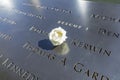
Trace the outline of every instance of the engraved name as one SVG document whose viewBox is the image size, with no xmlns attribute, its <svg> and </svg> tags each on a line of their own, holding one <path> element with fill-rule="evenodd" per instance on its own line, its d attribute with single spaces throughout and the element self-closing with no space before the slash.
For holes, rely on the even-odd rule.
<svg viewBox="0 0 120 80">
<path fill-rule="evenodd" d="M 90 50 L 88 51 L 93 52 L 100 54 L 108 56 L 110 56 L 112 52 L 108 50 L 98 47 L 97 47 L 94 45 L 89 44 L 84 42 L 82 42 L 79 40 L 73 39 L 71 42 L 71 44 L 77 47 L 82 48 L 86 50 Z"/>
<path fill-rule="evenodd" d="M 104 28 L 99 28 L 98 33 L 98 34 L 103 35 L 110 37 L 119 38 L 120 34 L 112 31 L 110 31 Z"/>
<path fill-rule="evenodd" d="M 55 62 L 60 63 L 64 66 L 66 65 L 66 58 L 63 58 L 60 60 L 57 59 L 57 55 L 53 54 L 50 53 L 45 51 L 40 48 L 33 45 L 29 42 L 27 42 L 21 47 L 29 51 L 37 54 L 43 57 L 47 57 L 49 59 L 47 60 L 53 61 L 57 61 Z"/>
<path fill-rule="evenodd" d="M 68 22 L 62 21 L 60 20 L 56 23 L 63 25 L 63 26 L 67 26 L 79 29 L 83 28 L 82 27 L 82 26 Z"/>
<path fill-rule="evenodd" d="M 5 33 L 0 32 L 0 38 L 7 40 L 11 40 L 13 38 L 11 36 Z"/>
<path fill-rule="evenodd" d="M 89 52 L 94 52 L 100 54 L 108 56 L 110 56 L 112 52 L 106 49 L 105 49 L 98 47 L 94 46 L 96 45 L 87 44 L 89 43 L 82 42 L 76 39 L 72 39 L 70 43 L 70 44 L 75 46 L 78 47 L 82 48 L 83 49 L 91 51 Z M 28 30 L 33 31 L 39 34 L 49 35 L 47 34 L 49 33 L 43 30 L 38 29 L 33 26 Z"/>
<path fill-rule="evenodd" d="M 34 5 L 29 3 L 23 3 L 22 5 L 26 6 L 30 6 L 39 8 L 47 10 L 51 10 L 57 12 L 65 13 L 70 14 L 72 13 L 72 11 L 63 9 L 61 9 L 54 7 L 50 7 L 38 5 Z"/>
<path fill-rule="evenodd" d="M 120 18 L 111 17 L 109 16 L 105 16 L 97 14 L 93 14 L 89 17 L 93 18 L 103 20 L 114 22 L 120 22 Z"/>
<path fill-rule="evenodd" d="M 99 74 L 101 73 L 95 72 L 90 71 L 90 69 L 87 69 L 84 64 L 83 64 L 79 62 L 77 62 L 76 64 L 75 62 L 74 68 L 75 72 L 84 74 L 85 75 L 88 77 L 92 78 L 94 80 L 110 80 L 107 76 L 103 75 Z"/>
<path fill-rule="evenodd" d="M 45 31 L 38 28 L 36 28 L 33 24 L 33 26 L 29 28 L 29 32 L 30 31 L 34 32 L 38 34 L 42 34 L 48 36 L 48 33 Z"/>
<path fill-rule="evenodd" d="M 36 74 L 30 73 L 31 72 L 24 70 L 26 69 L 21 68 L 13 62 L 8 58 L 7 58 L 1 63 L 2 65 L 3 66 L 9 70 L 15 73 L 21 77 L 26 80 L 38 80 L 40 79 L 36 76 L 34 75 Z M 3 59 L 2 60 L 3 56 L 3 55 L 1 53 L 0 58 L 2 61 Z"/>
<path fill-rule="evenodd" d="M 7 18 L 0 17 L 0 22 L 3 22 L 14 25 L 16 24 L 16 22 Z"/>
<path fill-rule="evenodd" d="M 56 56 L 55 54 L 51 54 L 42 50 L 41 48 L 34 46 L 29 42 L 26 42 L 22 47 L 27 50 L 34 53 L 39 54 L 37 55 L 48 57 L 49 60 L 53 60 L 57 57 Z"/>
<path fill-rule="evenodd" d="M 40 54 L 38 55 L 46 57 L 49 59 L 47 60 L 55 61 L 56 59 L 57 63 L 61 64 L 65 67 L 69 60 L 65 57 L 65 58 L 60 59 L 56 56 L 58 55 L 48 53 L 42 50 L 38 47 L 33 46 L 30 42 L 26 42 L 22 47 L 27 50 L 32 52 L 35 53 Z M 75 63 L 74 63 L 72 68 L 73 68 L 74 71 L 78 73 L 81 73 L 87 76 L 88 77 L 92 78 L 94 80 L 109 80 L 109 78 L 107 76 L 103 75 L 102 75 L 99 73 L 95 71 L 95 72 L 89 70 L 91 69 L 87 69 L 84 64 L 83 64 L 79 62 Z"/>
<path fill-rule="evenodd" d="M 45 17 L 41 15 L 36 15 L 32 13 L 27 13 L 23 11 L 19 10 L 13 8 L 13 11 L 18 14 L 19 14 L 30 17 L 34 17 L 38 19 L 45 19 Z"/>
</svg>

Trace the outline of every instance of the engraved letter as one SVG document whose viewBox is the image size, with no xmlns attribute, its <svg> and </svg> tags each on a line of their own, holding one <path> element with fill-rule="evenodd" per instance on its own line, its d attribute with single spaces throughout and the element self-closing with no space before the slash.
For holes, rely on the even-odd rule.
<svg viewBox="0 0 120 80">
<path fill-rule="evenodd" d="M 7 66 L 7 61 L 8 63 L 9 59 L 8 57 L 2 64 L 2 65 Z"/>
<path fill-rule="evenodd" d="M 80 67 L 78 68 L 78 66 L 81 66 L 84 67 L 84 65 L 80 63 L 77 63 L 74 65 L 74 69 L 76 72 L 82 72 L 82 69 Z M 80 68 L 80 69 L 79 69 Z"/>
<path fill-rule="evenodd" d="M 109 80 L 109 78 L 103 75 L 101 76 L 101 80 Z"/>
<path fill-rule="evenodd" d="M 66 62 L 67 58 L 65 58 L 59 61 L 64 64 L 63 65 L 64 67 L 66 64 Z"/>
<path fill-rule="evenodd" d="M 97 72 L 94 72 L 92 76 L 93 79 L 94 77 L 94 80 L 97 80 L 98 74 Z"/>
</svg>

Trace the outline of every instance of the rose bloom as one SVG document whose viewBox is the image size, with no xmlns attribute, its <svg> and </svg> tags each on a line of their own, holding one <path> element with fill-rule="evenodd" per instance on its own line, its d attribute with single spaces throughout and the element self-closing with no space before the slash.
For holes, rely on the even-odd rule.
<svg viewBox="0 0 120 80">
<path fill-rule="evenodd" d="M 55 46 L 60 45 L 65 41 L 66 41 L 67 38 L 66 33 L 66 32 L 63 28 L 59 27 L 58 28 L 54 28 L 49 34 L 49 38 L 53 45 Z"/>
</svg>

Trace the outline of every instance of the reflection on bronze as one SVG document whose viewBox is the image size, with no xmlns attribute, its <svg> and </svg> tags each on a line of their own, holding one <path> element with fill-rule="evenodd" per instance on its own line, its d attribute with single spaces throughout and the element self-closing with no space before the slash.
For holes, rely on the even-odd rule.
<svg viewBox="0 0 120 80">
<path fill-rule="evenodd" d="M 61 55 L 65 55 L 69 53 L 70 50 L 68 44 L 64 42 L 64 43 L 54 48 L 53 50 L 57 53 Z"/>
</svg>

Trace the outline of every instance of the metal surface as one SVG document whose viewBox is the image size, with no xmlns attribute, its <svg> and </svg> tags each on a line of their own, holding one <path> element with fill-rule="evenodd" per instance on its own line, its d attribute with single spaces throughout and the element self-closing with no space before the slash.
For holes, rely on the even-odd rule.
<svg viewBox="0 0 120 80">
<path fill-rule="evenodd" d="M 73 0 L 19 0 L 2 0 L 0 3 L 0 80 L 120 80 L 120 39 L 119 35 L 120 31 L 120 5 L 99 3 L 91 2 L 89 1 Z M 66 30 L 68 38 L 66 42 L 59 46 L 55 47 L 51 44 L 48 38 L 48 33 L 54 28 L 58 27 L 60 26 Z"/>
</svg>

